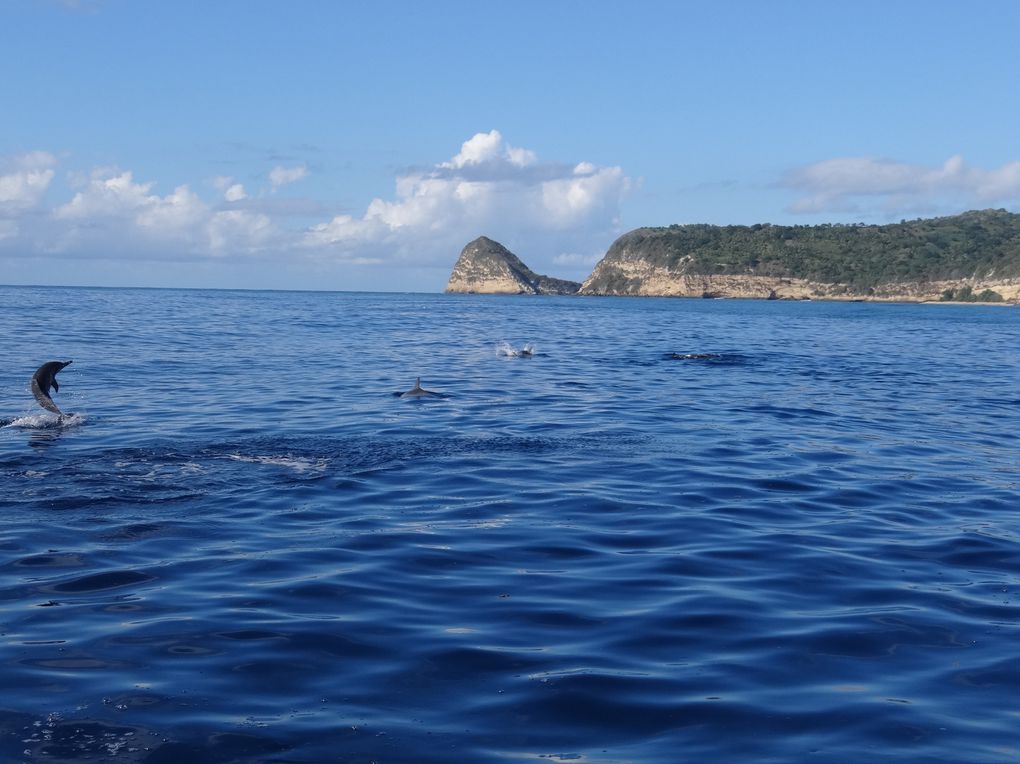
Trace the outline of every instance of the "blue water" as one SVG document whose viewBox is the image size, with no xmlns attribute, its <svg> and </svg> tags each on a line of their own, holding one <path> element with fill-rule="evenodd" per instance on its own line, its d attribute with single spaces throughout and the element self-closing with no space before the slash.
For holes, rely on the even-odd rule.
<svg viewBox="0 0 1020 764">
<path fill-rule="evenodd" d="M 99 762 L 792 762 L 999 762 L 1020 758 L 1020 311 L 988 307 L 640 299 L 0 288 L 0 513 L 0 761 Z M 34 403 L 27 384 L 36 365 L 74 358 L 53 398 L 69 415 L 61 425 Z M 416 379 L 446 397 L 399 399 Z M 533 357 L 507 357 L 501 344 L 537 346 Z"/>
</svg>

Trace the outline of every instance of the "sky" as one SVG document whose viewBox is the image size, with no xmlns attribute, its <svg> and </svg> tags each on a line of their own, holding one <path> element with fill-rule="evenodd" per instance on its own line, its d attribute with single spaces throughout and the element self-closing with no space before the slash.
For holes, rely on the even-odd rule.
<svg viewBox="0 0 1020 764">
<path fill-rule="evenodd" d="M 441 292 L 462 247 L 481 234 L 501 242 L 539 273 L 582 281 L 618 236 L 637 227 L 692 223 L 751 224 L 883 223 L 991 207 L 1020 212 L 1020 4 L 1011 0 L 957 1 L 673 0 L 518 0 L 514 2 L 265 0 L 0 0 L 0 284 L 401 291 Z"/>
</svg>

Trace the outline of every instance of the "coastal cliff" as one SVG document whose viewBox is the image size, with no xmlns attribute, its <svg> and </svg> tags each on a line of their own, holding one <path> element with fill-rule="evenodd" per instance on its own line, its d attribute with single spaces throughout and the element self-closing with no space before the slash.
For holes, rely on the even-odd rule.
<svg viewBox="0 0 1020 764">
<path fill-rule="evenodd" d="M 465 246 L 454 266 L 445 291 L 449 293 L 518 294 L 576 294 L 581 285 L 576 282 L 539 275 L 530 270 L 519 258 L 497 242 L 482 235 Z"/>
<path fill-rule="evenodd" d="M 579 289 L 580 294 L 712 297 L 740 297 L 766 299 L 856 299 L 902 301 L 1020 301 L 1020 216 L 1001 210 L 985 210 L 947 217 L 885 225 L 755 226 L 692 225 L 637 229 L 618 238 Z"/>
</svg>

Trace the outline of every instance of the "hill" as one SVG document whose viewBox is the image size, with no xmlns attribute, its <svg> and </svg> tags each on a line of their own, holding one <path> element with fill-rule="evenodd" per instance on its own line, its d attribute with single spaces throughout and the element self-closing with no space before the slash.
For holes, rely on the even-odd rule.
<svg viewBox="0 0 1020 764">
<path fill-rule="evenodd" d="M 465 246 L 454 266 L 445 291 L 449 293 L 528 294 L 575 294 L 580 287 L 579 283 L 536 274 L 515 255 L 497 242 L 482 235 Z"/>
<path fill-rule="evenodd" d="M 614 243 L 579 290 L 583 294 L 772 297 L 848 299 L 855 298 L 925 300 L 951 299 L 1020 300 L 1020 215 L 1001 210 L 983 210 L 947 217 L 907 221 L 886 225 L 844 225 L 786 226 L 763 224 L 748 226 L 679 225 L 657 228 L 640 228 L 623 235 Z"/>
</svg>

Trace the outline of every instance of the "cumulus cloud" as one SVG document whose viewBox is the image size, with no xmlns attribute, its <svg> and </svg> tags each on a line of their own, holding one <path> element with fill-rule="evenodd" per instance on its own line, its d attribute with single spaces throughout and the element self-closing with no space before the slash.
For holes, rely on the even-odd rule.
<svg viewBox="0 0 1020 764">
<path fill-rule="evenodd" d="M 449 159 L 398 173 L 392 195 L 370 200 L 359 215 L 336 204 L 274 194 L 278 188 L 308 176 L 305 165 L 272 167 L 263 184 L 247 188 L 231 176 L 218 176 L 204 182 L 206 198 L 187 183 L 163 189 L 155 178 L 139 178 L 130 170 L 109 166 L 65 173 L 66 187 L 52 188 L 59 166 L 55 156 L 40 151 L 0 160 L 0 254 L 175 260 L 181 259 L 247 257 L 302 259 L 315 267 L 337 264 L 376 265 L 398 263 L 430 268 L 450 265 L 464 244 L 482 234 L 501 240 L 533 267 L 577 271 L 593 262 L 619 232 L 620 203 L 633 184 L 620 167 L 596 165 L 585 161 L 542 161 L 534 151 L 509 144 L 497 129 L 469 137 Z M 62 197 L 55 206 L 44 203 L 48 192 Z"/>
<path fill-rule="evenodd" d="M 254 251 L 275 238 L 275 231 L 273 225 L 267 216 L 242 210 L 226 210 L 215 212 L 204 221 L 204 232 L 208 237 L 209 251 L 214 255 L 225 255 L 234 254 L 239 244 L 249 251 Z"/>
<path fill-rule="evenodd" d="M 229 202 L 235 202 L 244 200 L 248 198 L 248 196 L 242 184 L 236 183 L 227 188 L 224 193 L 224 199 Z"/>
<path fill-rule="evenodd" d="M 427 169 L 411 170 L 396 179 L 394 199 L 374 199 L 360 218 L 344 214 L 308 229 L 305 239 L 306 246 L 329 249 L 339 254 L 356 252 L 366 248 L 383 248 L 407 256 L 413 254 L 423 259 L 446 258 L 479 233 L 541 247 L 545 250 L 562 246 L 565 241 L 586 250 L 596 238 L 602 249 L 618 225 L 620 201 L 633 185 L 620 167 L 599 167 L 587 162 L 572 164 L 540 163 L 534 151 L 509 145 L 498 130 L 477 134 L 465 141 L 456 155 Z M 520 251 L 526 259 L 532 253 Z"/>
<path fill-rule="evenodd" d="M 108 168 L 96 169 L 71 200 L 52 211 L 52 218 L 67 225 L 54 249 L 60 251 L 71 251 L 78 247 L 105 246 L 116 251 L 137 250 L 140 255 L 181 257 L 251 252 L 269 239 L 272 225 L 266 216 L 242 210 L 214 210 L 185 184 L 164 196 L 152 193 L 154 182 L 135 182 L 131 172 Z"/>
<path fill-rule="evenodd" d="M 499 131 L 494 129 L 487 133 L 478 133 L 462 144 L 461 151 L 448 162 L 439 163 L 439 168 L 454 168 L 458 169 L 474 165 L 495 164 L 505 162 L 513 166 L 524 167 L 534 163 L 537 159 L 535 153 L 527 149 L 515 148 L 504 142 L 502 135 Z"/>
<path fill-rule="evenodd" d="M 1011 162 L 990 170 L 968 166 L 962 156 L 949 157 L 941 166 L 933 167 L 885 159 L 858 157 L 830 159 L 792 170 L 784 178 L 781 185 L 803 195 L 787 208 L 794 213 L 812 213 L 830 211 L 845 212 L 858 211 L 868 207 L 877 207 L 891 213 L 902 210 L 930 207 L 969 205 L 983 206 L 1020 199 L 1020 161 Z"/>
<path fill-rule="evenodd" d="M 224 200 L 228 202 L 238 202 L 247 199 L 248 195 L 244 187 L 241 183 L 236 183 L 233 178 L 226 176 L 221 176 L 212 179 L 212 185 L 223 193 Z"/>
<path fill-rule="evenodd" d="M 0 215 L 17 213 L 37 206 L 41 201 L 55 175 L 56 158 L 51 154 L 41 151 L 28 153 L 0 158 Z"/>
<path fill-rule="evenodd" d="M 277 166 L 273 168 L 269 175 L 270 181 L 274 190 L 284 185 L 290 184 L 302 179 L 308 175 L 308 170 L 304 165 L 288 168 L 281 166 Z"/>
<path fill-rule="evenodd" d="M 575 253 L 562 253 L 556 255 L 552 258 L 552 262 L 557 265 L 576 268 L 577 267 L 590 267 L 594 265 L 603 257 L 604 253 L 598 253 L 586 255 Z"/>
<path fill-rule="evenodd" d="M 149 194 L 154 183 L 138 184 L 134 182 L 132 172 L 119 172 L 113 169 L 101 168 L 93 171 L 89 180 L 85 181 L 85 188 L 75 194 L 71 201 L 54 210 L 54 216 L 59 219 L 80 220 L 97 217 L 114 217 L 136 209 L 158 203 L 158 198 Z"/>
</svg>

